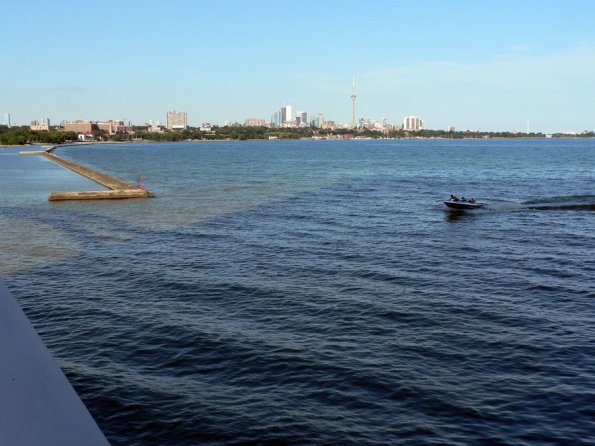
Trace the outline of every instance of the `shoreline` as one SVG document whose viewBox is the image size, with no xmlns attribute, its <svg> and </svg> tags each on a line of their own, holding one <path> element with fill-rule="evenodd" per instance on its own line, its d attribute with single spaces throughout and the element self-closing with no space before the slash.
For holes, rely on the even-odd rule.
<svg viewBox="0 0 595 446">
<path fill-rule="evenodd" d="M 566 135 L 556 136 L 493 136 L 481 133 L 476 136 L 448 137 L 440 136 L 418 136 L 396 137 L 375 137 L 367 136 L 343 137 L 339 135 L 331 136 L 315 136 L 295 138 L 262 138 L 244 139 L 226 138 L 212 139 L 208 138 L 200 139 L 192 139 L 165 141 L 159 141 L 151 139 L 139 139 L 124 141 L 91 141 L 69 142 L 58 144 L 39 143 L 29 144 L 16 144 L 12 145 L 0 144 L 0 148 L 35 147 L 35 146 L 50 147 L 54 150 L 61 147 L 83 146 L 90 145 L 116 144 L 120 145 L 133 144 L 179 143 L 184 143 L 195 142 L 199 143 L 208 142 L 236 142 L 257 141 L 261 142 L 272 141 L 297 141 L 301 140 L 312 141 L 330 140 L 337 141 L 351 141 L 355 140 L 359 141 L 374 140 L 493 140 L 540 140 L 563 139 L 595 139 L 595 136 Z"/>
</svg>

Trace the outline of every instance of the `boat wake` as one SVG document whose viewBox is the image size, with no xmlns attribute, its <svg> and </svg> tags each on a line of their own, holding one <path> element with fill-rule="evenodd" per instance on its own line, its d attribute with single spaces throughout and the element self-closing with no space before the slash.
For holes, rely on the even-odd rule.
<svg viewBox="0 0 595 446">
<path fill-rule="evenodd" d="M 574 196 L 561 196 L 547 197 L 536 199 L 528 200 L 521 203 L 522 208 L 536 210 L 588 210 L 595 211 L 595 195 L 576 195 Z"/>
<path fill-rule="evenodd" d="M 518 202 L 490 202 L 479 209 L 467 210 L 446 208 L 455 220 L 462 215 L 477 215 L 494 213 L 528 211 L 595 211 L 595 195 L 577 195 L 573 196 L 560 196 L 546 197 Z"/>
</svg>

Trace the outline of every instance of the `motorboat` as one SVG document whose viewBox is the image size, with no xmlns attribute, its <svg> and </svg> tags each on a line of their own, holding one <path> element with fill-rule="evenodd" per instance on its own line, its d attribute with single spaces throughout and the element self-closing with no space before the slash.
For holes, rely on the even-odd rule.
<svg viewBox="0 0 595 446">
<path fill-rule="evenodd" d="M 465 197 L 459 198 L 453 195 L 452 194 L 448 201 L 444 201 L 444 203 L 448 208 L 458 210 L 469 210 L 478 209 L 482 208 L 486 206 L 484 203 L 480 203 L 476 202 L 473 198 L 467 199 Z"/>
</svg>

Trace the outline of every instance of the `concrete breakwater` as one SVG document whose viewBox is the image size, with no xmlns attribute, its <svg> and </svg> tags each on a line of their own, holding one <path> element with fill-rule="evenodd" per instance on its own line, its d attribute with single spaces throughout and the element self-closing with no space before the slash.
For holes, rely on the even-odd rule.
<svg viewBox="0 0 595 446">
<path fill-rule="evenodd" d="M 107 199 L 142 198 L 150 198 L 155 196 L 152 193 L 142 188 L 125 181 L 96 170 L 65 159 L 51 153 L 57 146 L 51 146 L 42 151 L 29 151 L 19 152 L 23 155 L 40 155 L 101 185 L 110 190 L 71 192 L 49 192 L 49 201 L 74 200 Z"/>
</svg>

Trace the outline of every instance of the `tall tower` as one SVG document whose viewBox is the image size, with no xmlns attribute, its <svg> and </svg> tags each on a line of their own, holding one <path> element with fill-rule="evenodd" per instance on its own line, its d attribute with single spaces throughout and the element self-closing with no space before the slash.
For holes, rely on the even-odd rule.
<svg viewBox="0 0 595 446">
<path fill-rule="evenodd" d="M 356 127 L 355 120 L 355 102 L 356 98 L 355 89 L 355 78 L 353 75 L 352 90 L 351 98 L 352 102 L 352 128 L 354 128 Z"/>
</svg>

